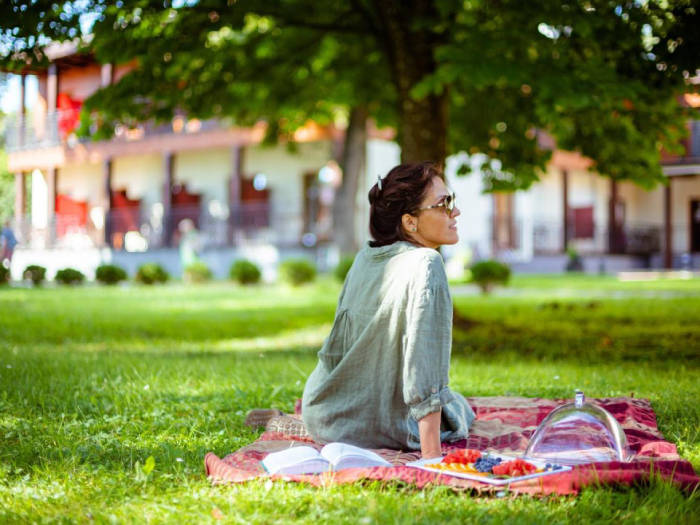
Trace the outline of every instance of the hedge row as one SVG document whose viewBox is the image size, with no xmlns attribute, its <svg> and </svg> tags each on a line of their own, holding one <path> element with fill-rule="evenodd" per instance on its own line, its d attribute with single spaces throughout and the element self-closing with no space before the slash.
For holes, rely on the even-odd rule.
<svg viewBox="0 0 700 525">
<path fill-rule="evenodd" d="M 510 268 L 506 264 L 493 260 L 479 262 L 471 266 L 471 281 L 479 286 L 483 293 L 488 293 L 497 285 L 506 285 L 510 278 Z M 281 280 L 293 286 L 298 286 L 314 281 L 317 272 L 316 268 L 308 259 L 287 259 L 281 263 L 279 269 Z M 242 285 L 250 285 L 259 283 L 262 275 L 260 268 L 250 260 L 240 259 L 231 264 L 228 278 Z M 133 279 L 137 282 L 148 285 L 167 282 L 170 277 L 167 271 L 158 263 L 146 263 L 139 267 Z M 127 272 L 121 267 L 105 263 L 96 269 L 95 277 L 98 282 L 108 285 L 113 285 L 128 279 Z M 198 261 L 185 268 L 183 278 L 186 283 L 201 283 L 212 279 L 212 272 L 205 263 Z M 78 270 L 71 268 L 64 268 L 57 272 L 55 278 L 56 282 L 67 285 L 81 284 L 86 277 Z M 23 273 L 23 278 L 38 286 L 45 280 L 46 268 L 36 265 L 28 265 Z M 344 256 L 334 270 L 334 274 L 339 281 L 344 281 L 353 263 L 353 256 Z M 9 270 L 0 263 L 0 285 L 8 283 L 10 276 Z"/>
<path fill-rule="evenodd" d="M 283 281 L 294 286 L 298 286 L 313 281 L 317 275 L 316 267 L 309 261 L 305 259 L 290 259 L 280 263 L 280 276 Z M 262 277 L 261 269 L 254 262 L 244 259 L 239 259 L 232 264 L 229 270 L 229 278 L 242 285 L 251 285 L 259 283 Z M 148 285 L 167 282 L 170 278 L 168 272 L 160 265 L 156 263 L 146 263 L 139 267 L 134 277 L 134 281 Z M 105 264 L 97 268 L 95 274 L 95 280 L 106 285 L 114 285 L 129 279 L 126 270 L 117 265 Z M 191 264 L 184 269 L 183 278 L 186 283 L 201 283 L 212 279 L 213 275 L 209 267 L 204 263 L 199 261 Z M 64 268 L 56 272 L 55 281 L 61 284 L 70 285 L 82 284 L 85 280 L 85 275 L 77 269 L 71 268 Z M 34 286 L 39 286 L 46 280 L 46 268 L 38 265 L 30 265 L 23 271 L 23 278 L 32 282 Z M 8 269 L 0 264 L 0 284 L 5 284 L 9 282 L 10 274 Z M 343 280 L 347 269 L 342 268 L 346 261 L 342 261 L 334 273 Z"/>
</svg>

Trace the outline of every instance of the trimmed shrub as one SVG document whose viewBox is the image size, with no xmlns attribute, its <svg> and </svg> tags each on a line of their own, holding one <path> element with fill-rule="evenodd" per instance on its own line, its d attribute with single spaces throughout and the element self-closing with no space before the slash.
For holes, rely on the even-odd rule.
<svg viewBox="0 0 700 525">
<path fill-rule="evenodd" d="M 335 267 L 334 272 L 335 277 L 341 282 L 344 282 L 347 275 L 354 261 L 354 255 L 344 255 L 340 260 L 337 266 Z"/>
<path fill-rule="evenodd" d="M 36 265 L 28 265 L 25 269 L 23 273 L 23 279 L 31 280 L 34 286 L 39 286 L 45 280 L 46 274 L 46 268 L 42 266 Z"/>
<path fill-rule="evenodd" d="M 156 263 L 145 263 L 138 268 L 134 279 L 142 284 L 151 285 L 155 283 L 165 283 L 170 277 L 167 271 L 160 265 Z"/>
<path fill-rule="evenodd" d="M 212 278 L 212 273 L 208 266 L 203 261 L 197 261 L 188 265 L 184 270 L 184 280 L 188 283 L 200 283 L 208 281 Z"/>
<path fill-rule="evenodd" d="M 10 277 L 10 270 L 4 266 L 0 260 L 0 285 L 5 285 L 9 283 Z"/>
<path fill-rule="evenodd" d="M 80 284 L 86 279 L 83 273 L 73 268 L 65 268 L 57 271 L 55 277 L 55 281 L 61 284 L 68 285 L 75 285 Z"/>
<path fill-rule="evenodd" d="M 577 250 L 573 247 L 569 247 L 566 251 L 568 257 L 565 269 L 568 272 L 582 272 L 584 269 L 583 265 L 583 261 Z"/>
<path fill-rule="evenodd" d="M 477 284 L 481 289 L 484 294 L 489 294 L 495 285 L 506 285 L 510 278 L 511 271 L 508 265 L 495 260 L 486 260 L 474 264 L 471 268 L 471 281 Z"/>
<path fill-rule="evenodd" d="M 242 285 L 255 284 L 259 282 L 261 278 L 261 271 L 255 263 L 245 259 L 241 259 L 233 262 L 230 268 L 229 275 L 230 279 L 237 282 Z"/>
<path fill-rule="evenodd" d="M 309 260 L 300 258 L 301 259 L 289 259 L 281 263 L 279 269 L 280 275 L 283 280 L 293 286 L 297 286 L 311 282 L 316 278 L 316 267 Z"/>
<path fill-rule="evenodd" d="M 125 270 L 119 266 L 108 264 L 98 266 L 95 274 L 96 280 L 104 284 L 111 285 L 117 284 L 118 282 L 126 280 L 128 276 Z"/>
</svg>

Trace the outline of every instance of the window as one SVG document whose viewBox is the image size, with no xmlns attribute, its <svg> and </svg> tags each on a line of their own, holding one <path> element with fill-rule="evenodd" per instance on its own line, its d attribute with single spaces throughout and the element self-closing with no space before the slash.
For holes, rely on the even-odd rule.
<svg viewBox="0 0 700 525">
<path fill-rule="evenodd" d="M 574 230 L 573 235 L 573 239 L 592 239 L 594 236 L 594 220 L 593 213 L 594 209 L 593 206 L 588 206 L 584 207 L 580 207 L 572 208 Z"/>
</svg>

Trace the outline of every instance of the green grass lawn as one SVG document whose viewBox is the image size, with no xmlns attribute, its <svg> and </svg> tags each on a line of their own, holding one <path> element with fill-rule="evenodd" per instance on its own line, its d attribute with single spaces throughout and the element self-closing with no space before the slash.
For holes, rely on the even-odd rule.
<svg viewBox="0 0 700 525">
<path fill-rule="evenodd" d="M 324 279 L 311 287 L 296 289 L 273 286 L 245 289 L 226 283 L 196 286 L 36 289 L 0 288 L 0 523 L 9 522 L 232 522 L 381 523 L 486 522 L 491 523 L 692 522 L 700 511 L 700 496 L 683 494 L 660 480 L 638 488 L 589 488 L 577 497 L 552 498 L 508 497 L 477 498 L 440 487 L 421 491 L 404 486 L 359 485 L 318 489 L 293 484 L 257 482 L 227 487 L 212 487 L 204 476 L 203 457 L 208 450 L 223 455 L 253 441 L 259 433 L 242 425 L 250 408 L 273 406 L 290 411 L 315 363 L 315 354 L 330 326 L 340 285 Z M 663 433 L 700 470 L 700 289 L 696 281 L 669 281 L 657 288 L 595 277 L 549 278 L 516 278 L 514 296 L 455 296 L 457 318 L 451 375 L 452 388 L 468 395 L 508 395 L 570 397 L 575 388 L 583 388 L 588 396 L 634 395 L 651 399 Z"/>
</svg>

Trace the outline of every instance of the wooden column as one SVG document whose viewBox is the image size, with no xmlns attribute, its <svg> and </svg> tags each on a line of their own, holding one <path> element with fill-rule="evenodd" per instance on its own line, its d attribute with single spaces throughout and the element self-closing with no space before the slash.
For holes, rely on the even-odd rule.
<svg viewBox="0 0 700 525">
<path fill-rule="evenodd" d="M 58 132 L 58 123 L 56 115 L 57 106 L 58 84 L 58 70 L 55 63 L 51 63 L 48 68 L 47 75 L 47 137 L 52 141 L 57 142 L 60 140 L 60 136 Z"/>
<path fill-rule="evenodd" d="M 104 245 L 112 249 L 112 227 L 113 223 L 112 210 L 112 184 L 113 162 L 111 157 L 104 160 L 103 169 L 103 196 L 104 222 Z M 101 67 L 101 86 L 104 87 L 110 85 L 113 79 L 113 68 L 112 64 L 103 64 Z"/>
<path fill-rule="evenodd" d="M 26 75 L 22 74 L 20 78 L 19 111 L 19 130 L 18 145 L 20 148 L 24 147 L 26 140 Z"/>
<path fill-rule="evenodd" d="M 618 241 L 619 237 L 617 217 L 618 186 L 615 180 L 611 179 L 610 184 L 609 211 L 608 209 L 608 252 L 611 254 L 619 253 L 619 245 Z"/>
<path fill-rule="evenodd" d="M 52 247 L 56 239 L 56 203 L 58 175 L 58 169 L 54 167 L 47 170 L 47 239 L 47 246 Z"/>
<path fill-rule="evenodd" d="M 48 112 L 52 112 L 56 110 L 57 106 L 58 84 L 58 70 L 56 64 L 54 63 L 49 65 L 47 75 L 47 108 Z"/>
<path fill-rule="evenodd" d="M 114 69 L 112 64 L 108 63 L 101 66 L 101 87 L 105 87 L 111 85 L 113 81 L 113 69 Z"/>
<path fill-rule="evenodd" d="M 664 189 L 664 257 L 663 262 L 666 269 L 671 269 L 673 265 L 673 261 L 672 240 L 673 236 L 672 219 L 672 177 L 668 177 L 668 181 Z"/>
<path fill-rule="evenodd" d="M 172 190 L 174 174 L 174 155 L 171 151 L 164 154 L 164 181 L 162 191 L 163 215 L 163 240 L 162 245 L 165 247 L 170 247 L 175 226 L 172 215 Z"/>
<path fill-rule="evenodd" d="M 241 182 L 243 175 L 244 153 L 244 146 L 237 145 L 232 148 L 232 170 L 228 185 L 228 198 L 229 216 L 228 241 L 230 245 L 235 245 L 236 231 L 239 226 L 240 222 L 241 190 Z"/>
<path fill-rule="evenodd" d="M 15 173 L 15 229 L 20 232 L 24 230 L 24 222 L 26 210 L 26 174 L 23 172 Z"/>
<path fill-rule="evenodd" d="M 564 168 L 562 171 L 562 186 L 563 216 L 563 231 L 562 240 L 563 244 L 562 251 L 566 253 L 570 239 L 569 235 L 570 227 L 570 217 L 568 199 L 569 187 L 568 189 L 569 182 L 568 171 Z"/>
<path fill-rule="evenodd" d="M 20 109 L 20 115 L 24 118 L 26 111 L 26 74 L 22 73 L 20 79 L 20 93 L 19 97 Z"/>
<path fill-rule="evenodd" d="M 107 158 L 104 162 L 103 167 L 103 196 L 104 222 L 104 245 L 111 248 L 112 246 L 112 223 L 113 223 L 111 210 L 112 208 L 112 199 L 111 186 L 113 167 L 113 162 L 111 158 Z"/>
</svg>

